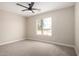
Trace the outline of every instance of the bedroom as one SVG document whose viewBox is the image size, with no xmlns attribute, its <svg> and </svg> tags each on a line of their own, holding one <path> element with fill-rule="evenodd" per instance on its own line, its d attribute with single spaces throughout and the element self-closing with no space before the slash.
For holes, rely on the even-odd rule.
<svg viewBox="0 0 79 59">
<path fill-rule="evenodd" d="M 0 2 L 0 46 L 1 44 L 0 49 L 0 56 L 75 56 L 79 54 L 79 50 L 78 47 L 79 49 L 78 42 L 79 42 L 78 37 L 79 37 L 78 34 L 78 22 L 79 24 L 78 18 L 79 10 L 78 12 L 79 8 L 79 3 L 73 2 Z"/>
</svg>

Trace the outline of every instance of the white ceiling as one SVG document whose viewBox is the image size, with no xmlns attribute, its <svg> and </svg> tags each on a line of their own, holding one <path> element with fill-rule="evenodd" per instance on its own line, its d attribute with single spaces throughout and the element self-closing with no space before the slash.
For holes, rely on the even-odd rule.
<svg viewBox="0 0 79 59">
<path fill-rule="evenodd" d="M 74 5 L 74 2 L 35 2 L 35 5 L 32 7 L 40 9 L 40 11 L 35 10 L 35 13 L 33 13 L 29 11 L 26 11 L 24 12 L 20 10 L 26 9 L 20 6 L 16 5 L 16 2 L 0 2 L 0 9 L 8 11 L 15 13 L 20 14 L 27 17 L 30 16 L 31 16 L 45 12 L 58 9 L 72 6 Z M 23 5 L 28 6 L 27 4 L 30 2 L 18 2 Z"/>
</svg>

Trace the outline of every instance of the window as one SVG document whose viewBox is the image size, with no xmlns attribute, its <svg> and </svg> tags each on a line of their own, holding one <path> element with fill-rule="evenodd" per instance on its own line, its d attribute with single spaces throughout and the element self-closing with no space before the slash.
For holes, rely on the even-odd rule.
<svg viewBox="0 0 79 59">
<path fill-rule="evenodd" d="M 46 18 L 45 18 L 37 21 L 37 34 L 40 35 L 50 35 L 51 37 L 52 33 L 52 18 L 50 17 Z"/>
</svg>

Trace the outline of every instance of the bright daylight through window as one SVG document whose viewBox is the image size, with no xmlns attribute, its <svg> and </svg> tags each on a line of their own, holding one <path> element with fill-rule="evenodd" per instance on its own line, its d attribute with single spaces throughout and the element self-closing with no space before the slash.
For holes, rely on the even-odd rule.
<svg viewBox="0 0 79 59">
<path fill-rule="evenodd" d="M 37 35 L 46 35 L 51 36 L 52 34 L 52 19 L 53 18 L 50 17 L 46 18 L 36 21 L 37 23 Z"/>
</svg>

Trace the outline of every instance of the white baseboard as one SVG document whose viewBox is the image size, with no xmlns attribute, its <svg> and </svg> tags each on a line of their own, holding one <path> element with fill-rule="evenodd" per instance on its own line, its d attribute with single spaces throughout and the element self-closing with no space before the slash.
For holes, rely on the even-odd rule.
<svg viewBox="0 0 79 59">
<path fill-rule="evenodd" d="M 4 42 L 0 42 L 0 45 L 4 45 L 12 43 L 23 40 L 24 39 L 20 39 L 18 40 L 8 41 Z"/>
<path fill-rule="evenodd" d="M 77 55 L 78 56 L 79 56 L 79 52 L 77 47 L 75 47 L 75 51 Z"/>
<path fill-rule="evenodd" d="M 59 45 L 63 46 L 70 47 L 74 48 L 74 45 L 71 45 L 58 42 L 54 42 L 42 40 L 36 40 L 29 38 L 27 39 L 36 41 L 40 42 L 38 41 L 43 42 L 45 42 L 46 43 Z M 3 45 L 12 43 L 23 40 L 25 39 L 18 39 L 20 40 L 8 41 L 4 42 L 0 42 L 0 45 Z"/>
<path fill-rule="evenodd" d="M 63 43 L 57 42 L 51 41 L 53 42 L 49 41 L 41 40 L 37 40 L 29 38 L 28 39 L 37 41 L 40 42 L 38 41 L 43 42 L 45 42 L 46 43 L 59 45 L 63 46 L 70 47 L 74 48 L 76 46 L 72 45 Z"/>
<path fill-rule="evenodd" d="M 51 42 L 54 44 L 65 46 L 74 48 L 74 45 L 67 44 L 58 42 Z"/>
</svg>

